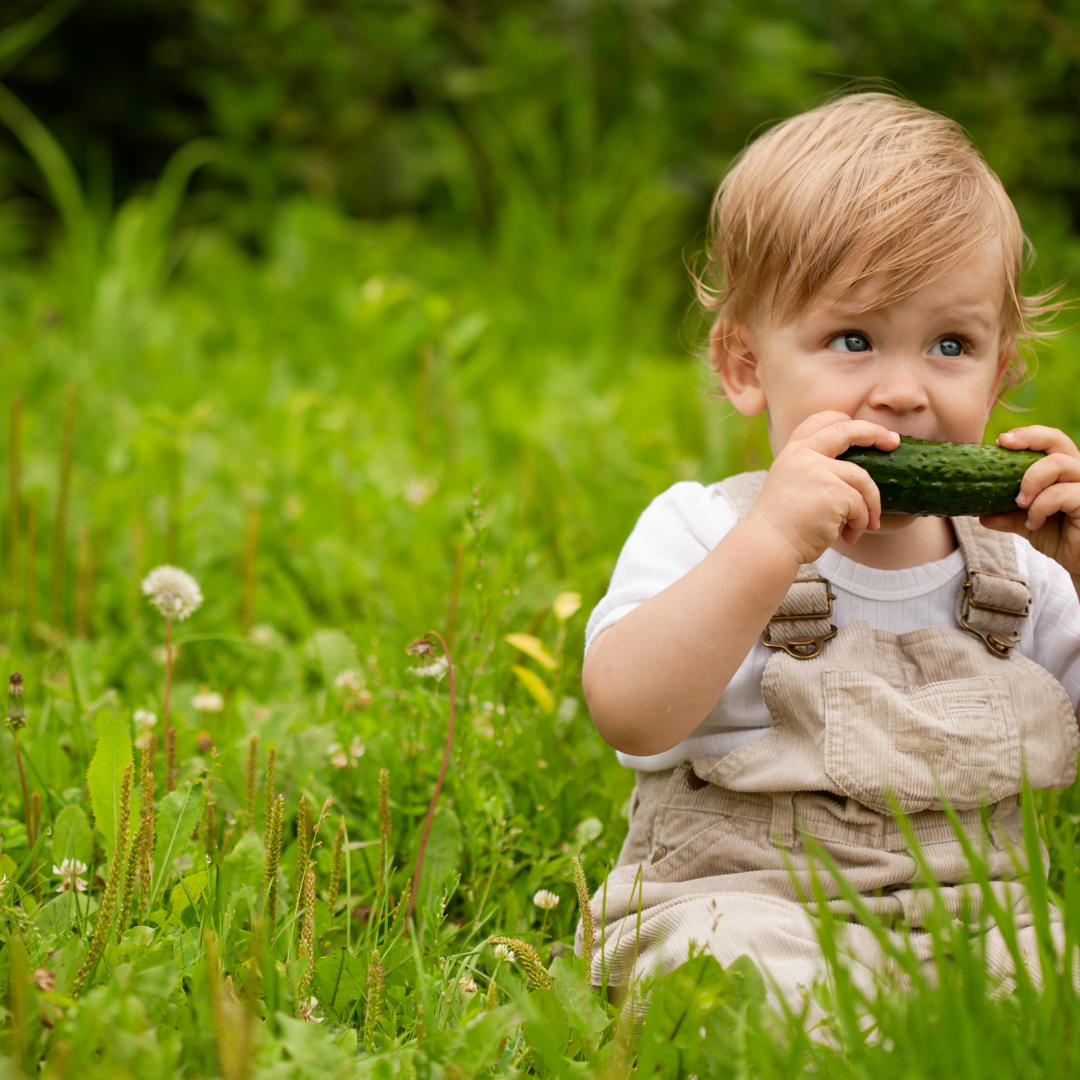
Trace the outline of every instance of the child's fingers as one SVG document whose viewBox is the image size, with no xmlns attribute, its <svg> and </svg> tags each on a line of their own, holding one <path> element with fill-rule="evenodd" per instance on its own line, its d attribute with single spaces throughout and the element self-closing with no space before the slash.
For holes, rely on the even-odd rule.
<svg viewBox="0 0 1080 1080">
<path fill-rule="evenodd" d="M 1075 519 L 1080 518 L 1080 483 L 1054 483 L 1045 489 L 1038 495 L 1027 509 L 1025 527 L 1030 531 L 1034 532 L 1043 526 L 1049 517 L 1057 513 L 1062 512 Z"/>
<path fill-rule="evenodd" d="M 1026 538 L 1030 535 L 1027 526 L 1027 512 L 1022 510 L 992 515 L 981 515 L 978 520 L 983 526 L 994 531 L 1014 533 Z"/>
<path fill-rule="evenodd" d="M 875 531 L 880 527 L 881 505 L 879 489 L 866 470 L 846 462 L 835 462 L 834 467 L 836 473 L 857 495 L 853 493 L 848 500 L 847 522 L 841 534 L 847 542 L 854 543 L 866 530 Z"/>
<path fill-rule="evenodd" d="M 879 449 L 889 451 L 894 450 L 899 444 L 899 434 L 880 425 L 867 421 L 846 419 L 828 424 L 803 440 L 805 445 L 830 458 L 835 458 L 852 446 L 875 446 Z"/>
<path fill-rule="evenodd" d="M 1061 453 L 1080 459 L 1080 452 L 1073 441 L 1063 431 L 1043 425 L 1033 425 L 1013 429 L 1000 435 L 996 443 L 1004 448 L 1017 450 L 1026 449 L 1042 451 L 1048 454 Z"/>
<path fill-rule="evenodd" d="M 1029 507 L 1041 492 L 1052 485 L 1080 481 L 1080 456 L 1076 457 L 1057 451 L 1037 461 L 1028 468 L 1021 482 L 1021 487 L 1016 502 L 1021 507 Z"/>
</svg>

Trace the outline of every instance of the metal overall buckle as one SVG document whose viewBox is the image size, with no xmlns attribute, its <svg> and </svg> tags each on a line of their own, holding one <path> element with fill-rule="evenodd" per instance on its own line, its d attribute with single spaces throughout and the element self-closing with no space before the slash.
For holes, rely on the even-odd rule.
<svg viewBox="0 0 1080 1080">
<path fill-rule="evenodd" d="M 984 630 L 972 625 L 967 619 L 966 613 L 959 616 L 961 626 L 981 638 L 991 653 L 999 658 L 1008 659 L 1012 651 L 1022 638 L 1018 629 L 1014 629 L 1010 635 L 1006 636 L 999 632 Z M 962 586 L 962 594 L 966 592 L 967 610 L 971 609 L 1020 618 L 1029 617 L 1031 599 L 1029 594 L 1023 609 L 1007 608 L 979 602 L 974 599 L 974 592 L 970 569 Z M 997 578 L 1023 585 L 1026 591 L 1026 583 L 1020 579 L 978 571 L 982 576 Z"/>
<path fill-rule="evenodd" d="M 763 644 L 769 648 L 780 648 L 796 659 L 809 659 L 818 656 L 822 651 L 824 642 L 835 636 L 838 632 L 837 627 L 830 623 L 828 632 L 816 636 L 779 641 L 772 641 L 768 626 L 763 635 Z M 833 602 L 837 597 L 832 593 L 830 581 L 822 577 L 798 579 L 794 584 L 804 584 L 821 583 L 826 587 L 827 610 L 800 614 L 774 615 L 769 622 L 807 620 L 819 621 L 833 618 Z"/>
</svg>

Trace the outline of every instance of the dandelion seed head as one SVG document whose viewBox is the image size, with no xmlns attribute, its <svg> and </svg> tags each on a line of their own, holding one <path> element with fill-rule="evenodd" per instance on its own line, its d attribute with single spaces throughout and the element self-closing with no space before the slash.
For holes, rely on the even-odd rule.
<svg viewBox="0 0 1080 1080">
<path fill-rule="evenodd" d="M 184 620 L 189 616 L 201 605 L 203 598 L 199 585 L 193 577 L 181 569 L 168 565 L 162 565 L 152 570 L 142 581 L 141 588 L 148 601 L 164 616 Z"/>
<path fill-rule="evenodd" d="M 535 906 L 543 910 L 548 911 L 555 909 L 560 902 L 560 897 L 550 890 L 542 889 L 533 894 L 533 902 Z"/>
<path fill-rule="evenodd" d="M 504 944 L 499 943 L 494 946 L 494 954 L 497 960 L 509 963 L 513 963 L 516 958 L 514 951 Z"/>
<path fill-rule="evenodd" d="M 449 666 L 446 658 L 441 656 L 434 659 L 430 664 L 417 666 L 407 669 L 408 673 L 414 676 L 422 678 L 427 677 L 434 678 L 437 682 L 445 676 Z"/>
</svg>

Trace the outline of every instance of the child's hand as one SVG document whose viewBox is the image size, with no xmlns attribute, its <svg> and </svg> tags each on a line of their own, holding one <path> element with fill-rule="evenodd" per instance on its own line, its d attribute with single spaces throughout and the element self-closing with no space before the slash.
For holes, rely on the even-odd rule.
<svg viewBox="0 0 1080 1080">
<path fill-rule="evenodd" d="M 854 419 L 843 413 L 830 411 L 811 415 L 796 430 L 776 458 L 748 519 L 769 527 L 790 545 L 801 565 L 815 561 L 839 537 L 852 544 L 867 530 L 875 531 L 880 527 L 881 506 L 878 488 L 864 468 L 835 458 L 851 446 L 874 446 L 887 452 L 897 448 L 900 435 L 878 424 Z"/>
<path fill-rule="evenodd" d="M 1010 531 L 1025 537 L 1040 552 L 1054 559 L 1073 575 L 1080 575 L 1080 451 L 1069 437 L 1058 429 L 1036 425 L 1014 429 L 999 436 L 997 443 L 1007 449 L 1027 449 L 1044 451 L 1047 456 L 1030 466 L 1024 476 L 1017 502 L 1021 509 L 1010 513 L 983 516 L 979 519 L 984 526 L 1000 531 Z"/>
</svg>

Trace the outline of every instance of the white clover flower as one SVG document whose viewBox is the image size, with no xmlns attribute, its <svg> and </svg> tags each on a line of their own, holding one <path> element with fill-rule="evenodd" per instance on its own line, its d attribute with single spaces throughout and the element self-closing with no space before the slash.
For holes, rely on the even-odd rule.
<svg viewBox="0 0 1080 1080">
<path fill-rule="evenodd" d="M 465 995 L 471 995 L 477 993 L 478 987 L 473 977 L 463 977 L 458 979 L 458 988 L 461 993 Z"/>
<path fill-rule="evenodd" d="M 407 668 L 407 672 L 417 677 L 430 677 L 438 681 L 444 677 L 448 669 L 448 662 L 444 656 L 439 656 L 433 660 L 430 664 Z"/>
<path fill-rule="evenodd" d="M 265 624 L 260 624 L 252 627 L 249 633 L 249 639 L 254 643 L 265 646 L 272 644 L 275 637 L 275 632 L 273 627 Z"/>
<path fill-rule="evenodd" d="M 199 712 L 216 713 L 223 711 L 225 702 L 222 695 L 215 691 L 204 690 L 191 698 L 191 705 Z"/>
<path fill-rule="evenodd" d="M 311 1021 L 317 1023 L 322 1023 L 325 1018 L 314 1015 L 314 1011 L 318 1004 L 317 998 L 313 995 L 306 1003 L 302 1002 L 300 1006 L 300 1019 L 306 1021 Z"/>
<path fill-rule="evenodd" d="M 500 943 L 494 946 L 494 954 L 497 960 L 513 964 L 516 958 L 514 951 L 504 944 Z"/>
<path fill-rule="evenodd" d="M 168 565 L 162 565 L 152 570 L 144 579 L 141 586 L 143 593 L 151 604 L 164 616 L 184 620 L 189 616 L 201 605 L 203 598 L 199 585 L 192 576 L 179 568 Z"/>
<path fill-rule="evenodd" d="M 157 718 L 156 714 L 150 711 L 142 709 L 136 709 L 133 714 L 133 721 L 141 726 L 152 727 L 157 724 Z"/>
<path fill-rule="evenodd" d="M 543 910 L 548 911 L 555 909 L 560 902 L 560 897 L 551 891 L 542 888 L 533 895 L 533 902 L 535 906 Z"/>
<path fill-rule="evenodd" d="M 356 669 L 351 668 L 341 671 L 334 680 L 334 684 L 337 688 L 354 692 L 359 692 L 363 687 L 363 678 L 361 672 Z"/>
<path fill-rule="evenodd" d="M 326 748 L 330 756 L 330 763 L 341 769 L 356 766 L 360 757 L 365 753 L 366 748 L 360 741 L 359 736 L 354 735 L 352 740 L 347 750 L 335 741 Z"/>
<path fill-rule="evenodd" d="M 73 888 L 80 892 L 87 892 L 87 883 L 80 875 L 85 874 L 88 868 L 86 864 L 78 860 L 72 859 L 64 859 L 60 866 L 53 865 L 53 873 L 63 878 L 55 891 L 59 893 L 66 892 Z"/>
</svg>

